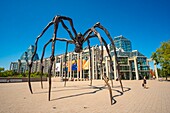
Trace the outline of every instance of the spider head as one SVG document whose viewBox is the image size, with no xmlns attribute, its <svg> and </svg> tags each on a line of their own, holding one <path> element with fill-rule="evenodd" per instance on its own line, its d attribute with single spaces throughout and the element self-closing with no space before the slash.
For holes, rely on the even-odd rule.
<svg viewBox="0 0 170 113">
<path fill-rule="evenodd" d="M 82 34 L 80 33 L 78 33 L 75 39 L 76 40 L 75 47 L 75 52 L 78 53 L 82 52 L 83 48 L 82 46 L 83 44 L 84 38 Z"/>
</svg>

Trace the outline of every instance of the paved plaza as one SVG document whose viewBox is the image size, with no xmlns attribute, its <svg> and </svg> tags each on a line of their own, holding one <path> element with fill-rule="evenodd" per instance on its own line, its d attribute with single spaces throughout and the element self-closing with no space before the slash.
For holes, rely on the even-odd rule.
<svg viewBox="0 0 170 113">
<path fill-rule="evenodd" d="M 162 82 L 155 80 L 148 80 L 147 83 L 148 89 L 144 89 L 141 84 L 142 84 L 142 80 L 135 80 L 129 81 L 125 80 L 121 81 L 123 82 L 125 92 L 121 94 L 121 89 L 118 81 L 113 81 L 114 85 L 112 89 L 113 93 L 113 105 L 110 105 L 110 101 L 109 94 L 108 90 L 103 81 L 99 80 L 93 81 L 93 86 L 89 86 L 90 81 L 77 81 L 73 82 L 69 81 L 66 87 L 64 87 L 64 82 L 55 81 L 52 82 L 52 86 L 51 101 L 48 101 L 48 83 L 44 81 L 44 89 L 40 88 L 40 82 L 33 82 L 32 85 L 34 94 L 29 93 L 28 82 L 16 83 L 0 83 L 0 113 L 170 113 L 170 82 L 162 81 Z"/>
</svg>

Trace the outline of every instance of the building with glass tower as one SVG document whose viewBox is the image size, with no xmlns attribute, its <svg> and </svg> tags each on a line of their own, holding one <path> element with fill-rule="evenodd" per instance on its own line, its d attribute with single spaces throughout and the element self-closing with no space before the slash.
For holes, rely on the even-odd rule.
<svg viewBox="0 0 170 113">
<path fill-rule="evenodd" d="M 126 52 L 131 52 L 132 50 L 132 48 L 131 41 L 121 35 L 119 36 L 114 37 L 114 42 L 115 46 L 119 49 L 121 48 L 122 49 Z"/>
<path fill-rule="evenodd" d="M 28 70 L 27 62 L 30 62 L 32 56 L 34 51 L 34 46 L 32 45 L 30 45 L 28 49 L 21 55 L 20 60 L 19 58 L 17 62 L 11 62 L 10 66 L 10 70 L 12 70 L 16 72 L 22 73 L 26 71 L 27 70 Z M 35 58 L 34 56 L 33 61 L 39 60 L 38 54 L 35 54 Z"/>
<path fill-rule="evenodd" d="M 122 79 L 131 80 L 139 80 L 143 78 L 144 75 L 148 78 L 150 78 L 151 77 L 150 72 L 150 67 L 149 62 L 152 61 L 138 51 L 136 50 L 132 50 L 130 41 L 122 36 L 118 36 L 117 38 L 114 38 L 118 60 L 120 72 L 122 76 Z M 69 54 L 68 52 L 65 60 L 65 54 L 63 54 L 55 56 L 55 62 L 52 68 L 52 72 L 53 76 L 57 76 L 62 77 L 66 76 L 69 80 L 86 80 L 90 79 L 90 69 L 89 50 L 86 46 L 81 53 L 69 52 Z M 104 74 L 110 78 L 111 76 L 114 80 L 118 78 L 117 68 L 114 55 L 113 48 L 109 43 L 108 47 L 110 50 L 111 55 L 113 63 L 114 70 L 113 75 L 111 73 L 110 68 L 111 70 L 110 63 L 110 58 L 109 58 L 105 48 L 104 47 L 103 54 L 103 61 L 102 65 L 103 69 L 103 74 Z M 100 57 L 101 47 L 97 45 L 91 47 L 92 63 L 92 79 L 102 79 L 102 76 L 100 72 Z M 11 70 L 20 70 L 20 72 L 24 72 L 29 67 L 25 64 L 28 57 L 28 63 L 31 58 L 33 51 L 34 47 L 30 46 L 27 51 L 28 55 L 24 53 L 21 57 L 20 61 L 17 62 L 11 63 Z M 44 69 L 43 71 L 44 73 L 48 73 L 48 68 L 50 65 L 50 58 L 44 58 L 42 65 L 38 58 L 38 55 L 35 55 L 35 56 L 31 72 L 40 72 L 41 70 L 41 66 L 43 65 Z M 18 69 L 19 65 L 20 65 L 21 69 Z M 154 71 L 157 71 L 156 67 Z M 158 75 L 155 76 L 158 78 Z M 14 64 L 16 63 L 16 67 Z M 65 63 L 66 60 L 66 65 Z"/>
</svg>

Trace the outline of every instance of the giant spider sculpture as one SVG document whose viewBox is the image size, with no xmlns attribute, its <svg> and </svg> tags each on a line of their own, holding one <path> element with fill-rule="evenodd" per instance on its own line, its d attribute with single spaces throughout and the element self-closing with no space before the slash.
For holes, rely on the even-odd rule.
<svg viewBox="0 0 170 113">
<path fill-rule="evenodd" d="M 73 25 L 73 22 L 71 18 L 64 16 L 55 16 L 52 21 L 48 23 L 48 25 L 44 28 L 42 32 L 36 39 L 35 43 L 35 47 L 34 52 L 29 65 L 29 78 L 28 83 L 30 91 L 33 95 L 33 93 L 30 81 L 30 77 L 32 65 L 33 63 L 33 59 L 37 51 L 37 47 L 38 41 L 40 38 L 51 25 L 54 25 L 54 28 L 53 37 L 44 45 L 41 60 L 41 87 L 43 88 L 42 80 L 43 70 L 44 69 L 43 62 L 44 55 L 46 47 L 49 43 L 52 43 L 52 52 L 50 58 L 50 65 L 48 70 L 49 84 L 49 94 L 48 99 L 50 102 L 51 88 L 51 78 L 52 74 L 51 72 L 52 68 L 55 58 L 54 53 L 55 49 L 55 45 L 56 41 L 62 41 L 66 42 L 66 47 L 65 58 L 66 58 L 67 51 L 68 47 L 68 44 L 74 44 L 75 46 L 75 52 L 78 53 L 82 52 L 83 48 L 83 43 L 87 41 L 89 50 L 90 62 L 90 85 L 92 85 L 92 65 L 91 54 L 90 43 L 89 39 L 92 38 L 97 37 L 100 42 L 101 47 L 100 54 L 100 74 L 101 74 L 103 79 L 108 87 L 109 91 L 111 104 L 112 104 L 112 92 L 110 84 L 108 83 L 109 79 L 106 75 L 103 75 L 102 63 L 103 61 L 103 44 L 105 47 L 107 52 L 110 59 L 111 74 L 113 75 L 113 62 L 110 53 L 109 49 L 106 42 L 103 37 L 101 37 L 100 33 L 95 29 L 98 28 L 104 31 L 109 39 L 112 45 L 114 50 L 115 60 L 117 68 L 118 69 L 114 71 L 117 71 L 118 75 L 120 74 L 118 61 L 117 58 L 116 49 L 112 38 L 106 28 L 105 28 L 98 22 L 93 26 L 87 30 L 84 34 L 78 33 L 76 31 Z M 59 38 L 56 36 L 59 24 L 60 22 L 63 27 L 68 33 L 71 39 L 72 40 L 70 40 L 63 38 Z M 70 24 L 72 30 L 72 32 L 71 32 L 64 22 L 64 21 L 68 21 Z M 118 76 L 122 90 L 123 93 L 123 87 L 120 76 Z M 74 37 L 72 33 L 73 32 L 74 33 Z M 65 59 L 65 64 L 66 64 L 66 60 Z M 65 83 L 66 85 L 66 82 Z"/>
</svg>

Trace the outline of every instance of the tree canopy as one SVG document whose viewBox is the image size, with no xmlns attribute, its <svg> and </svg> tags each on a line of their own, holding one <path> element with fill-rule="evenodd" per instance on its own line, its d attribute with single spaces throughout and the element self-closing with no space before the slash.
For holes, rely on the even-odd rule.
<svg viewBox="0 0 170 113">
<path fill-rule="evenodd" d="M 156 64 L 160 64 L 160 65 L 162 69 L 166 75 L 166 78 L 169 73 L 170 75 L 170 40 L 166 42 L 162 42 L 160 47 L 158 48 L 157 48 L 156 52 L 153 52 L 151 58 L 156 61 Z"/>
<path fill-rule="evenodd" d="M 2 67 L 0 67 L 0 72 L 4 71 L 4 68 Z"/>
</svg>

